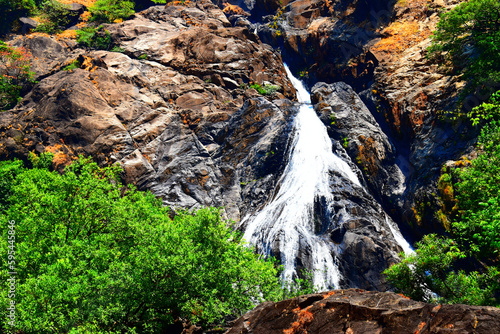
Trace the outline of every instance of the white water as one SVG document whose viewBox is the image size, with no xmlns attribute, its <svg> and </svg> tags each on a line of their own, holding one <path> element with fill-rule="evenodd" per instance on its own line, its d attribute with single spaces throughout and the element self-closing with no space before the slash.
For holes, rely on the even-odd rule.
<svg viewBox="0 0 500 334">
<path fill-rule="evenodd" d="M 398 244 L 402 247 L 405 254 L 408 255 L 415 253 L 414 249 L 410 246 L 410 244 L 406 241 L 401 233 L 397 227 L 395 228 L 389 220 L 388 216 L 386 214 L 385 218 L 387 226 L 388 225 L 391 232 L 394 238 Z"/>
<path fill-rule="evenodd" d="M 276 249 L 273 245 L 278 242 L 280 254 L 273 254 L 279 258 L 284 267 L 283 279 L 290 279 L 296 276 L 296 260 L 299 254 L 299 250 L 308 252 L 308 258 L 312 259 L 312 269 L 315 285 L 320 288 L 330 287 L 339 288 L 340 274 L 332 254 L 334 251 L 328 243 L 314 233 L 314 200 L 318 197 L 324 198 L 328 210 L 333 202 L 333 198 L 329 185 L 329 172 L 336 172 L 345 176 L 345 182 L 361 187 L 358 179 L 347 163 L 332 152 L 332 144 L 324 125 L 317 116 L 311 105 L 310 95 L 299 80 L 294 77 L 285 64 L 287 73 L 297 91 L 297 98 L 302 104 L 294 121 L 294 135 L 287 165 L 278 183 L 279 190 L 268 204 L 254 216 L 245 217 L 241 224 L 245 228 L 244 237 L 250 244 L 255 245 L 260 253 L 270 254 L 272 249 Z"/>
</svg>

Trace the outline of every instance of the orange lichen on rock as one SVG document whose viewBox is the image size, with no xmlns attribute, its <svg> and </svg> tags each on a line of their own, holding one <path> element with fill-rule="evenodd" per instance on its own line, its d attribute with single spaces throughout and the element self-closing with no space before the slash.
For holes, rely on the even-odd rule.
<svg viewBox="0 0 500 334">
<path fill-rule="evenodd" d="M 97 0 L 57 0 L 61 3 L 69 5 L 75 3 L 83 5 L 86 7 L 89 7 L 93 5 L 96 1 Z"/>
<path fill-rule="evenodd" d="M 427 27 L 421 27 L 418 21 L 397 21 L 392 23 L 381 32 L 387 36 L 374 45 L 373 50 L 381 52 L 395 53 L 398 54 L 426 39 L 431 34 L 431 30 Z"/>
<path fill-rule="evenodd" d="M 307 326 L 312 322 L 314 317 L 312 313 L 308 310 L 313 306 L 309 306 L 302 310 L 298 307 L 292 311 L 297 315 L 297 320 L 293 322 L 291 327 L 289 329 L 285 329 L 283 330 L 283 334 L 296 334 L 300 333 L 307 334 Z"/>
<path fill-rule="evenodd" d="M 72 158 L 64 151 L 68 151 L 66 147 L 60 144 L 54 144 L 56 145 L 46 147 L 44 151 L 50 153 L 54 154 L 52 162 L 55 169 L 59 169 L 64 167 L 68 165 L 72 162 Z"/>
<path fill-rule="evenodd" d="M 56 35 L 57 38 L 63 38 L 76 39 L 77 37 L 77 35 L 76 30 L 66 30 Z"/>
<path fill-rule="evenodd" d="M 335 294 L 335 291 L 331 291 L 323 295 L 324 300 L 325 299 Z"/>
<path fill-rule="evenodd" d="M 80 16 L 80 17 L 82 21 L 83 22 L 79 24 L 81 24 L 85 25 L 86 22 L 88 22 L 92 15 L 89 11 L 84 11 Z"/>
<path fill-rule="evenodd" d="M 223 10 L 224 13 L 228 15 L 239 15 L 250 16 L 250 14 L 246 12 L 240 7 L 238 5 L 234 5 L 229 3 L 224 3 L 223 5 L 225 6 Z"/>
<path fill-rule="evenodd" d="M 416 331 L 415 330 L 414 334 L 419 334 L 421 333 L 423 329 L 426 324 L 426 322 L 421 322 L 418 327 Z"/>
<path fill-rule="evenodd" d="M 377 142 L 371 137 L 365 138 L 363 135 L 357 138 L 361 144 L 358 147 L 358 152 L 357 161 L 362 167 L 365 172 L 369 175 L 374 175 L 378 173 L 379 158 L 377 155 Z"/>
</svg>

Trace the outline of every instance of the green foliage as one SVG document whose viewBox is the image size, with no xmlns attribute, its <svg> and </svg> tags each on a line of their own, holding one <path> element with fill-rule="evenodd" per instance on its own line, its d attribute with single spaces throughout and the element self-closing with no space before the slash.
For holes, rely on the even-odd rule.
<svg viewBox="0 0 500 334">
<path fill-rule="evenodd" d="M 271 95 L 279 90 L 280 87 L 276 85 L 273 85 L 267 84 L 263 86 L 257 83 L 255 83 L 250 85 L 250 88 L 252 88 L 258 91 L 259 94 L 264 95 Z"/>
<path fill-rule="evenodd" d="M 500 82 L 500 2 L 496 0 L 470 0 L 462 3 L 450 11 L 442 15 L 441 19 L 433 36 L 433 43 L 429 50 L 432 56 L 440 55 L 449 60 L 465 74 L 470 83 L 472 89 L 480 88 L 488 90 L 490 86 Z"/>
<path fill-rule="evenodd" d="M 77 31 L 77 42 L 82 45 L 89 48 L 101 50 L 109 50 L 112 46 L 112 41 L 110 33 L 102 26 L 96 28 L 92 27 L 85 27 Z"/>
<path fill-rule="evenodd" d="M 475 126 L 484 121 L 493 120 L 500 120 L 500 91 L 496 91 L 498 92 L 493 93 L 489 100 L 481 105 L 474 108 L 467 116 L 471 119 L 474 126 Z"/>
<path fill-rule="evenodd" d="M 35 12 L 37 5 L 36 0 L 0 0 L 0 33 L 4 33 L 8 31 L 11 27 L 12 23 L 20 17 L 29 15 Z"/>
<path fill-rule="evenodd" d="M 79 61 L 77 60 L 75 60 L 68 65 L 63 68 L 64 71 L 70 71 L 75 69 L 80 68 L 81 65 Z"/>
<path fill-rule="evenodd" d="M 455 187 L 462 214 L 461 219 L 453 224 L 457 238 L 462 246 L 467 248 L 477 257 L 485 261 L 492 261 L 498 258 L 500 249 L 500 131 L 500 122 L 493 121 L 483 128 L 479 140 L 479 148 L 481 153 L 472 162 L 472 167 L 458 171 L 460 181 Z"/>
<path fill-rule="evenodd" d="M 50 34 L 58 33 L 68 26 L 78 18 L 78 14 L 69 10 L 69 5 L 64 4 L 59 2 L 55 0 L 48 0 L 43 3 L 40 9 L 41 11 L 42 24 L 36 27 L 34 31 L 38 32 L 42 32 Z"/>
<path fill-rule="evenodd" d="M 349 142 L 348 138 L 346 137 L 344 137 L 342 142 L 342 146 L 346 149 L 348 148 Z"/>
<path fill-rule="evenodd" d="M 122 48 L 118 46 L 115 46 L 109 51 L 121 53 L 125 52 L 125 49 Z"/>
<path fill-rule="evenodd" d="M 446 238 L 433 235 L 426 236 L 418 245 L 416 255 L 406 256 L 401 263 L 391 267 L 385 272 L 390 283 L 399 291 L 415 299 L 428 301 L 435 299 L 440 302 L 453 303 L 463 303 L 479 305 L 500 305 L 500 268 L 498 262 L 500 254 L 500 121 L 492 121 L 482 129 L 478 144 L 479 153 L 469 167 L 452 170 L 450 174 L 443 174 L 439 184 L 441 192 L 456 198 L 458 210 L 450 217 L 451 221 L 450 236 Z M 452 179 L 460 180 L 452 185 Z M 431 290 L 438 295 L 430 294 Z"/>
<path fill-rule="evenodd" d="M 4 110 L 13 107 L 20 99 L 22 88 L 33 83 L 33 78 L 34 74 L 31 70 L 30 55 L 25 49 L 21 48 L 10 47 L 2 41 L 0 41 L 0 110 Z"/>
<path fill-rule="evenodd" d="M 95 21 L 101 23 L 109 23 L 117 21 L 125 20 L 131 16 L 135 13 L 134 9 L 135 3 L 130 1 L 124 0 L 98 0 L 88 9 L 92 14 L 91 21 Z"/>
<path fill-rule="evenodd" d="M 142 60 L 146 60 L 148 58 L 147 54 L 143 54 L 139 56 L 138 59 Z"/>
<path fill-rule="evenodd" d="M 329 116 L 330 120 L 330 124 L 332 125 L 335 125 L 336 123 L 336 115 L 335 113 L 331 113 Z"/>
<path fill-rule="evenodd" d="M 0 218 L 1 228 L 0 251 L 5 255 L 7 250 L 7 221 L 16 221 L 16 317 L 17 328 L 24 333 L 156 333 L 164 331 L 166 325 L 180 319 L 207 324 L 219 321 L 226 315 L 239 315 L 264 299 L 276 300 L 311 288 L 309 283 L 301 279 L 287 291 L 283 290 L 277 277 L 278 271 L 274 260 L 263 261 L 241 242 L 239 234 L 233 233 L 221 216 L 219 209 L 209 208 L 191 212 L 178 212 L 173 220 L 169 218 L 169 210 L 150 193 L 139 192 L 132 186 L 124 187 L 119 180 L 120 166 L 101 168 L 89 159 L 81 158 L 66 168 L 64 175 L 46 168 L 52 159 L 50 155 L 37 156 L 32 154 L 30 158 L 34 167 L 27 170 L 20 161 L 0 161 Z M 1 330 L 6 328 L 7 291 L 3 288 L 0 292 L 0 306 Z M 5 263 L 0 270 L 0 280 L 6 282 L 7 268 Z"/>
</svg>

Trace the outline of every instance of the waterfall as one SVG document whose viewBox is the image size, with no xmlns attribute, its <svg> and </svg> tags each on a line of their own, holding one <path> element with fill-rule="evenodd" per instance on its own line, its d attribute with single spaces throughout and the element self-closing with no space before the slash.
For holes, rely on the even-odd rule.
<svg viewBox="0 0 500 334">
<path fill-rule="evenodd" d="M 294 120 L 293 129 L 293 138 L 289 152 L 288 161 L 283 174 L 279 180 L 276 192 L 272 198 L 261 211 L 244 218 L 240 225 L 244 227 L 244 238 L 251 244 L 255 246 L 257 251 L 262 254 L 272 254 L 279 258 L 284 267 L 283 278 L 289 280 L 297 275 L 296 269 L 299 252 L 306 253 L 311 260 L 310 267 L 312 271 L 314 284 L 320 288 L 338 288 L 341 277 L 333 255 L 338 252 L 330 242 L 315 234 L 314 221 L 314 207 L 315 199 L 321 199 L 325 210 L 332 210 L 334 199 L 330 189 L 329 175 L 333 172 L 342 175 L 346 183 L 353 187 L 361 187 L 359 180 L 348 164 L 332 152 L 332 143 L 327 133 L 326 128 L 316 114 L 311 104 L 310 95 L 300 81 L 293 76 L 285 63 L 285 68 L 288 75 L 297 91 L 297 98 L 301 104 L 299 111 Z"/>
<path fill-rule="evenodd" d="M 407 241 L 406 241 L 398 228 L 393 226 L 393 222 L 391 222 L 386 213 L 385 218 L 386 224 L 387 224 L 393 236 L 396 241 L 401 247 L 406 255 L 410 255 L 416 252 L 414 250 L 410 245 Z"/>
</svg>

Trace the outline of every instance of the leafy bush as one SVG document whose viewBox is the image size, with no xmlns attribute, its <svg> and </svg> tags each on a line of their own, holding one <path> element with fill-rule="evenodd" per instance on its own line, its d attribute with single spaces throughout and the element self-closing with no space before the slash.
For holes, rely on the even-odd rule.
<svg viewBox="0 0 500 334">
<path fill-rule="evenodd" d="M 500 267 L 498 263 L 500 252 L 500 122 L 495 120 L 483 127 L 478 143 L 479 154 L 469 167 L 453 170 L 453 175 L 444 175 L 449 186 L 453 179 L 459 180 L 451 188 L 457 201 L 456 208 L 451 218 L 450 237 L 426 236 L 418 246 L 415 254 L 404 258 L 402 262 L 386 270 L 389 282 L 399 291 L 417 300 L 428 300 L 436 299 L 440 302 L 486 305 L 500 305 Z M 497 100 L 492 100 L 492 106 L 500 107 Z M 436 292 L 436 296 L 429 292 Z"/>
<path fill-rule="evenodd" d="M 277 270 L 273 261 L 264 261 L 241 243 L 239 235 L 232 232 L 220 215 L 220 209 L 208 208 L 193 212 L 179 212 L 173 219 L 169 219 L 169 210 L 150 193 L 138 192 L 133 186 L 123 187 L 119 180 L 120 166 L 100 168 L 89 159 L 81 158 L 66 168 L 64 175 L 49 170 L 50 156 L 44 155 L 38 157 L 31 155 L 34 168 L 28 170 L 18 161 L 0 161 L 0 176 L 9 182 L 0 181 L 0 223 L 4 226 L 10 221 L 15 220 L 16 286 L 16 327 L 23 333 L 53 333 L 124 332 L 159 333 L 176 320 L 185 319 L 206 324 L 218 321 L 227 314 L 238 315 L 252 307 L 255 302 L 287 296 L 277 279 Z M 6 330 L 7 291 L 3 288 L 0 292 L 0 313 L 2 328 Z M 7 229 L 3 228 L 0 243 L 0 252 L 7 254 Z M 5 264 L 0 272 L 0 279 L 5 282 L 8 270 Z M 299 291 L 292 288 L 292 294 Z"/>
<path fill-rule="evenodd" d="M 77 31 L 77 42 L 82 45 L 93 49 L 104 50 L 110 50 L 113 44 L 112 41 L 111 36 L 108 31 L 101 26 L 95 28 L 88 26 L 90 27 L 85 27 Z"/>
<path fill-rule="evenodd" d="M 433 43 L 430 49 L 431 55 L 441 55 L 455 64 L 465 75 L 470 82 L 472 90 L 478 88 L 486 89 L 500 82 L 500 54 L 499 50 L 500 40 L 500 2 L 496 0 L 471 0 L 462 3 L 450 11 L 442 15 L 433 37 Z"/>
<path fill-rule="evenodd" d="M 252 88 L 256 90 L 262 95 L 271 95 L 279 90 L 280 87 L 276 85 L 273 85 L 267 84 L 263 86 L 257 83 L 250 85 L 250 88 Z"/>
<path fill-rule="evenodd" d="M 10 47 L 2 41 L 0 41 L 0 110 L 11 108 L 19 101 L 21 92 L 23 87 L 33 82 L 34 73 L 30 69 L 30 54 L 25 49 L 21 48 Z"/>
<path fill-rule="evenodd" d="M 93 14 L 91 20 L 102 23 L 107 23 L 124 20 L 128 18 L 135 13 L 134 8 L 135 4 L 132 2 L 124 0 L 97 0 L 88 10 Z"/>
<path fill-rule="evenodd" d="M 42 32 L 46 33 L 51 34 L 57 33 L 69 26 L 73 22 L 77 20 L 78 14 L 69 10 L 69 5 L 64 4 L 59 2 L 55 0 L 48 0 L 43 3 L 41 7 L 41 13 L 42 23 L 34 29 L 37 32 Z"/>
</svg>

